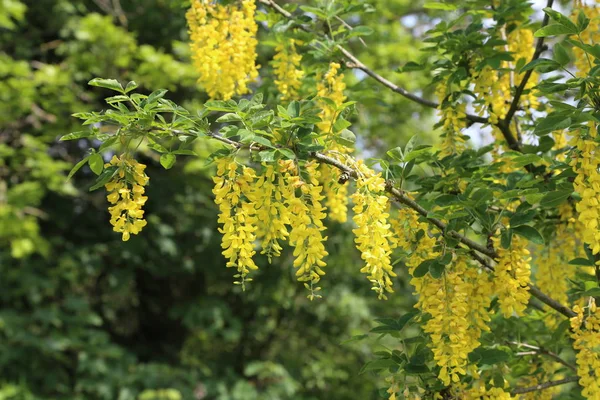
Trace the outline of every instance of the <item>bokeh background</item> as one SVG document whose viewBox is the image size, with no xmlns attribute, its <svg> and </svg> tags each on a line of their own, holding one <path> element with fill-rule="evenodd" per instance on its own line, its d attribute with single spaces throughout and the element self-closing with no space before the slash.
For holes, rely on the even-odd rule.
<svg viewBox="0 0 600 400">
<path fill-rule="evenodd" d="M 136 80 L 144 94 L 163 87 L 169 90 L 168 98 L 190 109 L 199 108 L 208 98 L 196 84 L 196 75 L 188 56 L 185 0 L 0 0 L 0 399 L 97 399 L 108 400 L 197 399 L 240 400 L 267 399 L 374 399 L 383 382 L 374 373 L 358 373 L 379 347 L 394 346 L 373 336 L 365 340 L 351 340 L 370 331 L 377 318 L 397 318 L 413 307 L 412 290 L 401 273 L 395 285 L 396 293 L 387 302 L 378 301 L 359 270 L 362 262 L 352 243 L 351 224 L 328 224 L 328 270 L 322 281 L 324 299 L 310 302 L 302 285 L 295 281 L 290 251 L 269 266 L 265 257 L 256 259 L 261 268 L 246 292 L 233 285 L 232 271 L 224 267 L 212 195 L 211 167 L 205 160 L 213 145 L 204 140 L 197 145 L 198 158 L 179 159 L 173 170 L 165 171 L 154 154 L 142 148 L 138 158 L 147 165 L 150 182 L 146 211 L 148 225 L 141 234 L 124 243 L 111 229 L 104 191 L 87 191 L 96 177 L 86 166 L 67 182 L 68 171 L 95 143 L 85 140 L 58 142 L 61 135 L 82 129 L 73 113 L 103 110 L 106 91 L 86 85 L 94 77 Z M 420 38 L 434 20 L 417 0 L 372 0 L 373 12 L 351 16 L 349 21 L 372 27 L 375 33 L 349 46 L 367 65 L 410 90 L 431 97 L 434 88 L 427 86 L 429 79 L 418 72 L 399 74 L 394 71 L 408 61 L 420 61 Z M 358 151 L 368 155 L 402 144 L 417 133 L 423 142 L 433 141 L 434 112 L 415 105 L 354 73 L 346 71 L 346 82 L 358 105 L 352 128 L 359 137 Z M 264 72 L 256 86 L 273 105 L 277 93 L 268 73 L 275 44 L 262 26 L 258 61 Z"/>
</svg>

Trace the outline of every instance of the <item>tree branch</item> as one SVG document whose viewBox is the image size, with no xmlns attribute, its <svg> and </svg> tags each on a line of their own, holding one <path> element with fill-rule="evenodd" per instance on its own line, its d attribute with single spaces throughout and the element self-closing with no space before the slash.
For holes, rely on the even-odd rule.
<svg viewBox="0 0 600 400">
<path fill-rule="evenodd" d="M 576 382 L 580 379 L 575 376 L 559 380 L 547 382 L 530 387 L 515 388 L 515 389 L 511 391 L 511 395 L 521 394 L 533 392 L 543 390 L 552 387 L 570 383 Z"/>
<path fill-rule="evenodd" d="M 368 67 L 341 45 L 336 45 L 336 49 L 340 51 L 347 60 L 347 66 L 351 68 L 359 69 L 378 82 L 389 89 L 418 104 L 431 108 L 438 108 L 439 104 L 435 102 L 422 98 L 391 82 Z M 293 21 L 294 19 L 293 15 L 284 9 L 272 0 L 258 0 L 262 3 L 270 7 L 283 16 Z M 488 123 L 488 118 L 467 114 L 466 119 L 475 123 Z M 317 33 L 304 25 L 297 23 L 298 27 L 303 30 L 310 33 L 316 34 Z"/>
<path fill-rule="evenodd" d="M 472 250 L 471 254 L 474 255 L 474 259 L 481 263 L 487 269 L 493 271 L 493 269 L 486 260 L 474 252 L 478 252 L 492 259 L 497 260 L 498 256 L 494 249 L 482 245 L 453 230 L 447 232 L 447 225 L 439 219 L 428 217 L 428 211 L 417 203 L 402 191 L 396 188 L 389 182 L 387 182 L 385 189 L 395 200 L 405 205 L 414 210 L 429 221 L 433 225 L 437 227 L 443 234 L 452 237 L 465 245 Z M 538 288 L 531 284 L 528 287 L 531 294 L 547 305 L 564 315 L 570 318 L 577 315 L 572 310 L 545 294 Z M 342 172 L 353 178 L 357 179 L 358 175 L 356 170 L 340 161 L 333 158 L 317 152 L 312 152 L 310 157 L 323 163 L 336 167 Z M 237 148 L 242 148 L 243 144 L 231 140 L 214 133 L 209 133 L 208 136 L 210 137 Z M 257 146 L 255 150 L 261 150 L 261 146 Z"/>
<path fill-rule="evenodd" d="M 525 87 L 533 72 L 533 69 L 528 69 L 530 70 L 526 71 L 524 76 L 515 92 L 515 96 L 505 117 L 501 122 L 500 120 L 499 126 L 504 125 L 508 129 L 511 120 L 518 108 L 520 98 L 525 88 Z M 534 54 L 530 61 L 533 61 L 539 58 L 544 49 L 544 43 L 545 37 L 540 37 L 537 42 Z M 549 21 L 549 15 L 545 13 L 542 23 L 541 27 L 548 25 Z M 554 0 L 548 0 L 546 7 L 551 8 L 553 4 Z"/>
</svg>

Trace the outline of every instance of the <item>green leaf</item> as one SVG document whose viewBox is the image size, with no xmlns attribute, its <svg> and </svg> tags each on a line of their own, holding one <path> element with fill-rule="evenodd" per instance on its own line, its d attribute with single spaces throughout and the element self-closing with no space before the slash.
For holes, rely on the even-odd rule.
<svg viewBox="0 0 600 400">
<path fill-rule="evenodd" d="M 534 154 L 528 154 L 519 156 L 513 158 L 512 161 L 515 165 L 514 166 L 518 168 L 531 164 L 539 162 L 543 159 L 542 158 Z"/>
<path fill-rule="evenodd" d="M 547 15 L 562 26 L 568 29 L 573 34 L 580 33 L 577 27 L 570 19 L 570 18 L 553 9 L 549 7 L 542 9 Z"/>
<path fill-rule="evenodd" d="M 156 90 L 149 95 L 147 99 L 147 104 L 149 104 L 158 101 L 158 99 L 162 98 L 168 91 L 169 90 L 163 89 L 160 89 Z"/>
<path fill-rule="evenodd" d="M 276 150 L 284 156 L 284 159 L 294 159 L 296 158 L 296 154 L 291 150 L 286 148 L 280 148 Z"/>
<path fill-rule="evenodd" d="M 359 372 L 359 375 L 369 371 L 384 370 L 395 367 L 398 365 L 396 362 L 389 358 L 385 359 L 381 359 L 373 360 L 368 362 L 363 366 Z"/>
<path fill-rule="evenodd" d="M 526 225 L 521 225 L 517 227 L 511 228 L 514 233 L 527 239 L 533 243 L 541 245 L 545 243 L 543 236 L 534 228 L 530 226 Z"/>
<path fill-rule="evenodd" d="M 100 153 L 95 153 L 90 156 L 89 160 L 89 164 L 90 168 L 96 175 L 100 175 L 102 173 L 104 165 L 104 161 Z"/>
<path fill-rule="evenodd" d="M 527 64 L 520 69 L 520 73 L 533 69 L 538 68 L 543 68 L 547 72 L 558 69 L 562 66 L 557 61 L 549 59 L 541 58 L 537 59 L 532 61 Z"/>
<path fill-rule="evenodd" d="M 434 279 L 439 279 L 443 274 L 445 269 L 445 265 L 440 262 L 436 260 L 437 261 L 435 261 L 429 265 L 429 271 L 431 275 Z"/>
<path fill-rule="evenodd" d="M 172 168 L 176 160 L 176 155 L 172 153 L 163 153 L 160 157 L 160 164 L 164 167 L 162 168 L 168 169 Z"/>
<path fill-rule="evenodd" d="M 558 43 L 554 45 L 553 51 L 554 55 L 554 59 L 559 63 L 561 67 L 566 65 L 570 63 L 570 58 L 566 50 L 562 44 Z"/>
<path fill-rule="evenodd" d="M 557 115 L 551 114 L 545 118 L 538 120 L 533 134 L 540 136 L 546 135 L 554 131 L 562 130 L 569 127 L 572 121 L 570 117 L 566 117 L 562 115 Z"/>
<path fill-rule="evenodd" d="M 416 278 L 420 278 L 426 275 L 429 271 L 430 265 L 436 260 L 424 260 L 413 272 L 413 276 Z"/>
<path fill-rule="evenodd" d="M 352 29 L 347 36 L 348 38 L 353 37 L 363 36 L 367 36 L 371 35 L 374 31 L 373 29 L 367 26 L 359 26 L 352 28 Z"/>
<path fill-rule="evenodd" d="M 120 92 L 121 93 L 125 94 L 125 92 L 122 86 L 118 81 L 114 79 L 110 79 L 94 78 L 88 82 L 88 85 L 98 87 L 100 87 Z"/>
<path fill-rule="evenodd" d="M 540 201 L 540 206 L 547 208 L 553 208 L 563 203 L 572 195 L 572 191 L 568 190 L 564 191 L 555 191 L 547 193 Z"/>
<path fill-rule="evenodd" d="M 81 167 L 87 163 L 90 156 L 87 156 L 77 163 L 71 170 L 68 175 L 66 180 L 69 181 L 73 176 Z"/>
<path fill-rule="evenodd" d="M 107 168 L 97 177 L 97 178 L 94 185 L 90 187 L 89 191 L 93 191 L 98 189 L 102 187 L 108 182 L 112 179 L 117 172 L 119 168 L 116 166 L 111 166 Z"/>
<path fill-rule="evenodd" d="M 569 261 L 568 263 L 569 265 L 584 266 L 594 266 L 594 262 L 588 259 L 584 258 L 576 258 L 574 259 Z"/>
<path fill-rule="evenodd" d="M 60 141 L 64 141 L 73 140 L 90 137 L 95 135 L 98 131 L 95 129 L 87 129 L 89 130 L 74 132 L 64 135 L 60 138 Z"/>
<path fill-rule="evenodd" d="M 128 82 L 125 88 L 125 93 L 127 93 L 137 88 L 138 86 L 138 85 L 135 81 L 131 81 L 129 82 Z"/>
<path fill-rule="evenodd" d="M 505 362 L 509 360 L 510 356 L 507 352 L 497 349 L 482 349 L 478 351 L 480 358 L 478 362 L 479 365 L 491 365 L 496 364 L 501 362 Z"/>
<path fill-rule="evenodd" d="M 430 369 L 425 365 L 407 364 L 404 368 L 405 373 L 408 374 L 425 374 L 430 372 Z"/>
<path fill-rule="evenodd" d="M 509 249 L 511 244 L 513 232 L 512 229 L 504 229 L 501 234 L 501 246 L 505 249 Z"/>
<path fill-rule="evenodd" d="M 353 147 L 356 141 L 356 137 L 354 133 L 351 131 L 347 129 L 343 129 L 339 134 L 334 137 L 336 142 L 348 147 Z"/>
<path fill-rule="evenodd" d="M 275 161 L 276 150 L 263 150 L 258 153 L 260 161 L 265 162 L 271 162 Z"/>
<path fill-rule="evenodd" d="M 399 318 L 397 322 L 397 326 L 398 330 L 402 330 L 407 323 L 412 319 L 419 314 L 419 310 L 414 310 L 405 314 Z"/>
<path fill-rule="evenodd" d="M 572 34 L 576 33 L 576 30 L 574 31 L 563 25 L 557 24 L 552 24 L 539 29 L 534 34 L 535 37 L 543 37 L 556 36 L 566 34 Z"/>
<path fill-rule="evenodd" d="M 216 122 L 237 122 L 242 120 L 242 119 L 238 114 L 234 113 L 227 113 L 217 119 Z"/>
</svg>

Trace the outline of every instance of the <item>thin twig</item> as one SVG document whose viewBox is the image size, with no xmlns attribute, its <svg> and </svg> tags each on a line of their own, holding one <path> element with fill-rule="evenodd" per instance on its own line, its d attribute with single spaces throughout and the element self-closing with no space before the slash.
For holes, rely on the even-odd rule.
<svg viewBox="0 0 600 400">
<path fill-rule="evenodd" d="M 412 101 L 427 107 L 434 108 L 439 108 L 439 103 L 422 98 L 391 82 L 368 67 L 355 56 L 341 45 L 336 45 L 336 47 L 348 61 L 347 66 L 351 68 L 359 69 L 378 82 L 389 89 Z M 280 6 L 273 0 L 258 0 L 262 3 L 272 8 L 277 12 L 290 20 L 294 20 L 293 15 Z M 471 122 L 484 124 L 488 123 L 488 118 L 467 114 L 466 118 Z M 310 33 L 315 33 L 309 28 L 302 24 L 298 23 L 298 27 L 303 30 Z"/>
<path fill-rule="evenodd" d="M 517 355 L 534 355 L 536 354 L 548 356 L 561 364 L 576 372 L 577 370 L 576 366 L 568 362 L 563 359 L 557 354 L 541 347 L 531 345 L 527 343 L 513 342 L 509 343 L 521 347 L 533 350 L 531 352 L 527 352 L 517 353 Z"/>
<path fill-rule="evenodd" d="M 529 387 L 516 388 L 511 391 L 511 395 L 521 394 L 533 392 L 543 390 L 552 387 L 570 383 L 576 382 L 580 379 L 574 375 L 573 377 L 569 377 L 564 379 L 553 381 L 546 382 L 544 383 Z"/>
</svg>

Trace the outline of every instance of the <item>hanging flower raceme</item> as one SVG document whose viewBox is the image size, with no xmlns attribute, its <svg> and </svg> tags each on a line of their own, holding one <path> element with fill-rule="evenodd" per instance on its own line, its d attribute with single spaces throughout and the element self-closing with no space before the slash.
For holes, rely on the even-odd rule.
<svg viewBox="0 0 600 400">
<path fill-rule="evenodd" d="M 339 63 L 332 62 L 322 80 L 319 81 L 317 85 L 317 96 L 331 100 L 335 105 L 337 107 L 341 106 L 344 102 L 346 98 L 343 93 L 343 92 L 346 87 L 343 81 L 344 75 L 338 72 L 341 67 Z M 326 133 L 332 133 L 332 128 L 337 116 L 336 109 L 326 102 L 320 102 L 319 106 L 321 107 L 322 111 L 320 115 L 322 121 L 317 124 L 320 131 Z"/>
<path fill-rule="evenodd" d="M 600 7 L 596 4 L 591 4 L 588 2 L 581 0 L 575 0 L 574 2 L 572 20 L 577 23 L 579 12 L 584 13 L 586 17 L 590 19 L 589 25 L 587 27 L 584 31 L 580 33 L 580 38 L 583 43 L 587 45 L 593 45 L 600 42 Z M 574 45 L 572 49 L 574 56 L 574 62 L 576 69 L 576 75 L 579 77 L 587 77 L 595 61 L 593 56 L 584 52 L 584 50 Z"/>
<path fill-rule="evenodd" d="M 356 181 L 357 190 L 351 197 L 354 204 L 353 210 L 354 214 L 353 220 L 357 227 L 353 230 L 356 246 L 366 264 L 360 271 L 367 274 L 373 285 L 372 290 L 377 291 L 379 299 L 387 299 L 385 292 L 393 292 L 391 278 L 396 276 L 391 263 L 392 246 L 390 237 L 392 233 L 388 221 L 389 216 L 388 212 L 389 200 L 387 196 L 383 194 L 385 189 L 385 182 L 381 175 L 372 171 L 360 162 L 356 164 L 360 175 Z"/>
<path fill-rule="evenodd" d="M 147 202 L 147 197 L 143 195 L 145 191 L 144 186 L 147 185 L 149 179 L 143 170 L 147 167 L 133 159 L 122 156 L 121 157 L 113 156 L 110 163 L 105 164 L 105 168 L 117 167 L 118 169 L 114 176 L 105 186 L 108 192 L 107 200 L 114 205 L 107 208 L 111 216 L 110 222 L 113 226 L 113 231 L 122 233 L 122 240 L 125 241 L 129 240 L 131 234 L 138 234 L 147 223 L 144 217 L 144 211 L 141 207 Z"/>
<path fill-rule="evenodd" d="M 596 399 L 600 398 L 600 310 L 597 309 L 594 298 L 590 298 L 589 305 L 584 317 L 584 308 L 578 305 L 574 306 L 573 311 L 578 314 L 570 319 L 572 332 L 571 336 L 574 340 L 573 348 L 578 352 L 576 356 L 577 368 L 577 374 L 580 378 L 579 383 L 583 388 L 582 395 L 588 399 Z"/>
<path fill-rule="evenodd" d="M 493 287 L 488 275 L 469 265 L 464 257 L 460 256 L 447 266 L 442 277 L 436 279 L 430 276 L 423 277 L 418 306 L 424 312 L 430 314 L 431 318 L 424 324 L 424 331 L 430 334 L 434 359 L 440 368 L 439 378 L 446 386 L 460 381 L 460 377 L 467 374 L 467 368 L 469 363 L 468 354 L 481 345 L 479 339 L 483 331 L 489 331 L 487 324 L 490 319 L 488 308 L 490 304 Z"/>
<path fill-rule="evenodd" d="M 288 235 L 286 224 L 290 224 L 290 213 L 287 207 L 284 203 L 283 192 L 285 184 L 284 178 L 279 171 L 281 165 L 263 164 L 264 169 L 263 173 L 259 176 L 255 186 L 255 193 L 251 196 L 255 198 L 256 215 L 258 223 L 257 238 L 260 240 L 262 249 L 261 254 L 266 254 L 270 263 L 272 258 L 280 256 L 282 248 L 279 242 L 286 239 Z"/>
<path fill-rule="evenodd" d="M 347 218 L 348 196 L 348 187 L 344 182 L 340 182 L 341 173 L 338 169 L 329 165 L 322 165 L 321 170 L 321 180 L 326 199 L 325 204 L 328 209 L 328 216 L 333 220 L 341 223 L 346 222 Z M 338 107 L 342 105 L 346 99 L 343 93 L 346 86 L 343 81 L 344 75 L 338 73 L 341 66 L 337 63 L 332 62 L 326 74 L 317 84 L 317 96 L 329 99 Z M 335 108 L 327 102 L 322 101 L 318 104 L 322 110 L 320 117 L 323 120 L 316 125 L 320 131 L 327 134 L 326 137 L 329 142 L 328 148 L 332 157 L 338 159 L 345 154 L 351 153 L 352 149 L 337 142 L 334 137 L 333 126 L 338 116 Z"/>
<path fill-rule="evenodd" d="M 438 85 L 436 92 L 439 102 L 438 113 L 442 123 L 443 135 L 443 142 L 441 148 L 441 157 L 459 153 L 465 148 L 465 140 L 461 134 L 462 130 L 467 127 L 466 118 L 466 103 L 453 103 L 446 101 L 447 95 L 447 85 L 444 83 Z"/>
<path fill-rule="evenodd" d="M 327 265 L 323 258 L 328 255 L 323 243 L 327 238 L 321 234 L 326 229 L 323 223 L 325 216 L 323 202 L 322 187 L 319 182 L 318 165 L 314 162 L 306 163 L 305 168 L 308 178 L 305 182 L 297 175 L 292 172 L 294 165 L 292 161 L 288 161 L 288 170 L 283 174 L 286 184 L 282 192 L 282 196 L 286 201 L 291 229 L 289 236 L 289 243 L 294 249 L 293 254 L 295 258 L 293 265 L 297 268 L 296 275 L 299 281 L 304 282 L 306 288 L 310 291 L 308 298 L 312 300 L 321 296 L 315 293 L 322 288 L 315 286 L 325 272 L 321 269 Z"/>
<path fill-rule="evenodd" d="M 596 141 L 597 133 L 597 126 L 592 123 L 586 133 L 585 129 L 580 129 L 573 137 L 571 144 L 576 147 L 575 154 L 572 155 L 571 165 L 577 174 L 574 181 L 574 190 L 580 194 L 581 200 L 577 203 L 576 208 L 579 214 L 578 220 L 583 224 L 583 241 L 591 247 L 593 254 L 600 254 L 600 150 Z"/>
<path fill-rule="evenodd" d="M 254 19 L 254 13 L 256 8 L 254 0 L 245 0 L 235 1 L 227 5 L 222 5 L 210 0 L 192 0 L 191 6 L 186 15 L 191 42 L 191 51 L 194 65 L 200 75 L 199 82 L 205 89 L 211 98 L 229 99 L 233 96 L 249 93 L 248 84 L 258 76 L 256 61 L 256 41 L 257 25 Z"/>
<path fill-rule="evenodd" d="M 296 50 L 296 42 L 293 38 L 288 40 L 277 45 L 275 51 L 277 52 L 273 58 L 273 67 L 276 78 L 275 83 L 281 95 L 281 100 L 283 101 L 296 98 L 299 89 L 301 85 L 301 80 L 304 75 L 303 69 L 299 68 L 302 57 Z"/>
<path fill-rule="evenodd" d="M 256 175 L 253 169 L 243 166 L 240 174 L 238 164 L 230 158 L 224 157 L 217 160 L 217 173 L 213 180 L 215 184 L 213 191 L 215 198 L 215 202 L 218 206 L 220 211 L 218 221 L 222 225 L 219 231 L 223 236 L 222 241 L 223 254 L 228 260 L 226 266 L 237 268 L 238 273 L 234 276 L 240 280 L 234 282 L 241 285 L 245 290 L 245 283 L 252 280 L 246 277 L 251 271 L 258 269 L 252 257 L 256 253 L 254 249 L 254 242 L 256 238 L 257 224 L 256 209 L 253 201 L 258 189 L 255 185 Z"/>
<path fill-rule="evenodd" d="M 511 68 L 516 69 L 516 64 L 522 59 L 525 64 L 532 60 L 535 50 L 533 30 L 519 26 L 518 25 L 508 36 L 508 43 L 509 51 L 513 52 L 514 63 L 511 63 Z M 537 108 L 539 104 L 537 97 L 532 91 L 538 83 L 539 79 L 539 74 L 534 70 L 525 84 L 523 94 L 520 100 L 525 110 L 532 110 Z M 514 71 L 512 86 L 519 87 L 526 72 L 521 73 Z"/>
<path fill-rule="evenodd" d="M 530 295 L 529 290 L 531 267 L 529 263 L 531 259 L 526 240 L 517 236 L 513 236 L 510 249 L 504 249 L 499 246 L 499 240 L 495 237 L 495 246 L 498 250 L 499 259 L 494 271 L 495 279 L 495 291 L 498 296 L 501 311 L 507 319 L 514 313 L 520 316 L 522 316 L 529 301 Z"/>
<path fill-rule="evenodd" d="M 542 255 L 536 263 L 537 267 L 536 282 L 539 288 L 545 293 L 552 293 L 554 299 L 563 304 L 568 304 L 568 299 L 567 292 L 569 288 L 569 281 L 575 277 L 576 268 L 565 268 L 569 261 L 576 258 L 581 225 L 574 217 L 573 207 L 570 204 L 566 203 L 559 206 L 559 221 L 554 238 L 546 247 L 540 248 L 536 253 Z M 548 310 L 544 321 L 549 328 L 555 328 L 562 320 L 562 316 Z"/>
</svg>

